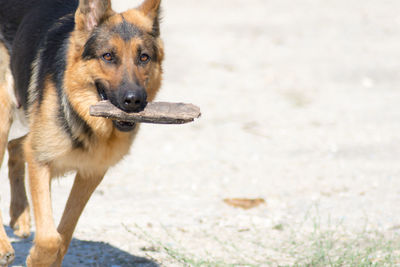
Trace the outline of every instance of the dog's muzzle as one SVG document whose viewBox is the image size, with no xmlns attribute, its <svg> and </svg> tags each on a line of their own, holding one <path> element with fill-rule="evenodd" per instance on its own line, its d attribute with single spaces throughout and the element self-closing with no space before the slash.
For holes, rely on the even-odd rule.
<svg viewBox="0 0 400 267">
<path fill-rule="evenodd" d="M 147 96 L 144 90 L 125 90 L 121 92 L 117 96 L 112 92 L 107 94 L 108 91 L 105 85 L 102 82 L 98 81 L 95 84 L 101 100 L 109 100 L 113 105 L 126 112 L 138 112 L 144 109 L 147 104 L 146 100 Z M 132 122 L 123 121 L 117 120 L 113 120 L 113 124 L 116 129 L 123 132 L 127 132 L 131 131 L 135 129 L 136 123 Z"/>
</svg>

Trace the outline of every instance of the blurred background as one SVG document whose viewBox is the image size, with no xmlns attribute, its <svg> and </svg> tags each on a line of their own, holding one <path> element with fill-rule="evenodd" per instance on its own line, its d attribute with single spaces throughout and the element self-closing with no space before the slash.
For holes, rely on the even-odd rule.
<svg viewBox="0 0 400 267">
<path fill-rule="evenodd" d="M 164 82 L 157 100 L 193 103 L 201 107 L 202 117 L 191 124 L 180 126 L 143 125 L 129 156 L 109 172 L 89 203 L 81 219 L 64 266 L 355 266 L 374 264 L 378 266 L 400 266 L 400 105 L 400 2 L 395 0 L 222 0 L 216 1 L 164 0 L 161 32 L 165 45 Z M 59 219 L 72 182 L 70 178 L 54 181 L 53 192 L 55 218 Z M 19 253 L 16 263 L 22 265 L 32 239 L 25 241 L 13 237 L 14 246 Z M 9 187 L 0 186 L 1 210 L 8 223 Z M 113 0 L 114 8 L 119 11 L 139 5 L 140 1 Z M 6 168 L 4 163 L 0 176 L 4 185 L 7 179 Z M 247 209 L 239 207 L 248 204 Z"/>
</svg>

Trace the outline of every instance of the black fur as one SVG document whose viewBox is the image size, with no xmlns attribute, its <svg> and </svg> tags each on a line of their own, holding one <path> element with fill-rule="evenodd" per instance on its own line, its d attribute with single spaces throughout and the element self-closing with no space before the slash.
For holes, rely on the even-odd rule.
<svg viewBox="0 0 400 267">
<path fill-rule="evenodd" d="M 35 4 L 35 0 L 0 0 L 0 38 L 2 42 L 4 42 L 11 55 L 11 50 L 13 41 L 17 31 L 18 27 L 22 20 L 24 16 L 28 11 L 32 9 Z"/>
<path fill-rule="evenodd" d="M 117 25 L 113 28 L 111 30 L 112 33 L 115 33 L 119 35 L 124 41 L 128 41 L 134 37 L 143 35 L 143 31 L 134 25 L 130 23 L 129 23 L 124 19 L 123 18 L 123 22 Z"/>
<path fill-rule="evenodd" d="M 65 96 L 63 85 L 64 74 L 66 67 L 66 54 L 68 50 L 68 39 L 75 26 L 74 19 L 74 14 L 78 6 L 78 0 L 0 0 L 0 41 L 4 42 L 9 50 L 11 57 L 11 69 L 14 77 L 16 94 L 18 99 L 24 110 L 28 111 L 30 103 L 35 101 L 28 102 L 29 94 L 28 89 L 32 74 L 32 63 L 37 59 L 37 87 L 33 90 L 40 106 L 42 103 L 46 79 L 50 78 L 56 87 L 59 104 L 59 111 L 57 115 L 60 125 L 68 135 L 75 148 L 84 148 L 85 139 L 92 135 L 92 129 L 83 121 L 72 107 Z"/>
<path fill-rule="evenodd" d="M 151 35 L 154 37 L 159 37 L 160 35 L 160 21 L 161 13 L 161 9 L 160 7 L 157 11 L 156 17 L 154 19 L 153 24 L 152 31 Z"/>
<path fill-rule="evenodd" d="M 39 106 L 43 99 L 43 93 L 44 83 L 47 76 L 51 77 L 52 80 L 56 86 L 59 95 L 63 95 L 63 84 L 64 74 L 66 67 L 66 55 L 68 48 L 67 40 L 74 27 L 74 16 L 68 15 L 62 19 L 62 22 L 56 23 L 53 27 L 49 29 L 47 34 L 38 48 L 42 51 L 40 54 L 40 66 L 38 78 L 38 88 L 35 89 L 39 91 Z"/>
<path fill-rule="evenodd" d="M 11 70 L 14 76 L 16 93 L 18 100 L 26 111 L 28 108 L 28 90 L 32 69 L 32 63 L 38 55 L 39 51 L 44 50 L 49 54 L 42 53 L 46 59 L 41 59 L 40 64 L 45 68 L 40 70 L 41 76 L 37 82 L 42 82 L 43 77 L 47 75 L 56 76 L 54 72 L 57 68 L 51 68 L 58 62 L 53 62 L 55 57 L 62 58 L 62 55 L 57 55 L 64 39 L 68 37 L 68 32 L 73 30 L 74 24 L 73 20 L 59 22 L 60 18 L 73 14 L 78 6 L 78 0 L 65 1 L 59 0 L 44 0 L 28 1 L 31 5 L 31 9 L 26 9 L 26 0 L 2 0 L 1 3 L 7 6 L 13 4 L 15 10 L 22 9 L 15 14 L 9 10 L 3 14 L 1 20 L 15 23 L 8 27 L 13 30 L 7 31 L 7 42 L 11 49 Z M 43 85 L 37 88 L 39 97 L 41 100 Z M 4 21 L 0 21 L 2 26 Z M 53 25 L 58 25 L 54 28 Z"/>
<path fill-rule="evenodd" d="M 89 60 L 94 59 L 98 57 L 97 52 L 99 48 L 98 35 L 99 35 L 98 31 L 94 31 L 88 40 L 85 44 L 83 53 L 82 54 L 82 59 L 87 60 Z"/>
</svg>

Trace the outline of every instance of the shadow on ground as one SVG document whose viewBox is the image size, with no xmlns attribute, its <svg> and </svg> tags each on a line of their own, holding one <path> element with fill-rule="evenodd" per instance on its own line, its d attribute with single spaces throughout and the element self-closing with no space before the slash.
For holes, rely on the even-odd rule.
<svg viewBox="0 0 400 267">
<path fill-rule="evenodd" d="M 112 266 L 129 267 L 133 266 L 138 267 L 160 267 L 157 263 L 148 259 L 132 255 L 109 244 L 101 242 L 83 241 L 84 240 L 73 239 L 68 252 L 64 260 L 63 267 L 110 267 Z M 6 232 L 11 239 L 13 247 L 16 252 L 16 258 L 12 265 L 13 266 L 25 266 L 25 260 L 32 245 L 33 238 L 33 234 L 27 239 L 21 239 L 15 236 L 11 228 L 5 225 Z"/>
</svg>

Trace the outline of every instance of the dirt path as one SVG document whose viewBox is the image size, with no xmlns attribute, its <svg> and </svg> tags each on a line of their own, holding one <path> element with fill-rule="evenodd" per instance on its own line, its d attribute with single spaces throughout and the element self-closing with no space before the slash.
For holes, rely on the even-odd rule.
<svg viewBox="0 0 400 267">
<path fill-rule="evenodd" d="M 372 262 L 386 252 L 384 244 L 397 240 L 400 221 L 400 106 L 400 15 L 400 2 L 395 0 L 339 0 L 333 1 L 303 0 L 227 0 L 213 1 L 176 0 L 164 2 L 162 33 L 166 45 L 165 80 L 159 100 L 193 102 L 202 108 L 203 117 L 193 124 L 182 126 L 144 125 L 130 155 L 109 173 L 91 200 L 78 226 L 65 266 L 223 266 L 236 263 L 245 266 L 271 266 L 309 262 L 307 249 L 313 249 L 317 237 L 312 233 L 334 233 L 334 240 L 378 240 L 378 255 L 372 254 Z M 58 219 L 73 179 L 56 180 L 53 190 L 55 215 Z M 250 210 L 241 210 L 225 205 L 222 200 L 230 197 L 265 198 L 266 204 Z M 16 264 L 21 266 L 30 246 L 29 241 L 14 239 L 18 256 Z M 6 222 L 9 199 L 8 186 L 0 186 L 1 208 Z M 1 184 L 8 185 L 4 165 L 0 173 Z M 397 245 L 389 248 L 391 255 L 396 255 L 400 250 Z"/>
</svg>

